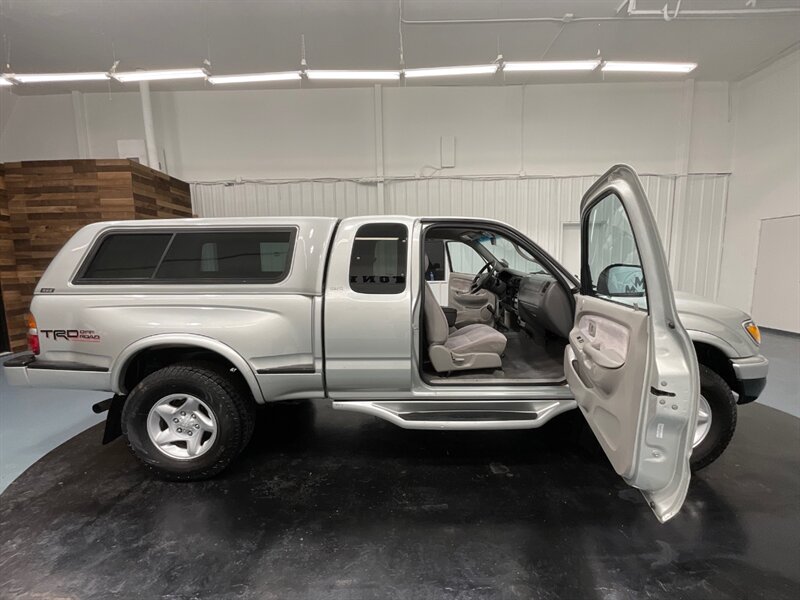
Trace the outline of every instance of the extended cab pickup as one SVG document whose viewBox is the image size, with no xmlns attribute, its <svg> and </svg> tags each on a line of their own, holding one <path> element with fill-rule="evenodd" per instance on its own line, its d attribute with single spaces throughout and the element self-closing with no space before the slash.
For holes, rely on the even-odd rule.
<svg viewBox="0 0 800 600">
<path fill-rule="evenodd" d="M 224 469 L 251 439 L 255 404 L 298 399 L 331 399 L 335 408 L 371 414 L 410 429 L 514 429 L 539 427 L 561 412 L 580 408 L 617 473 L 642 492 L 661 521 L 671 518 L 683 504 L 692 469 L 714 460 L 729 442 L 736 419 L 736 403 L 754 399 L 763 388 L 768 363 L 758 352 L 758 330 L 746 314 L 697 299 L 685 299 L 679 316 L 655 222 L 637 175 L 627 166 L 616 166 L 587 192 L 581 204 L 582 262 L 580 282 L 530 239 L 502 222 L 481 219 L 397 216 L 155 220 L 96 223 L 83 228 L 63 247 L 39 281 L 31 307 L 29 338 L 31 350 L 4 363 L 10 384 L 109 391 L 115 395 L 94 408 L 108 411 L 106 440 L 124 432 L 135 455 L 157 475 L 181 481 L 209 477 Z"/>
</svg>

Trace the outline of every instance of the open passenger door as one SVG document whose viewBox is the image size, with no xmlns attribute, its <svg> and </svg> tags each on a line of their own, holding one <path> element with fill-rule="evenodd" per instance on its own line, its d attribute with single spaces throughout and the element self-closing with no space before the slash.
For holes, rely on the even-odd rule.
<svg viewBox="0 0 800 600">
<path fill-rule="evenodd" d="M 617 473 L 630 485 L 640 490 L 661 522 L 671 519 L 683 505 L 690 479 L 690 457 L 698 407 L 699 373 L 694 348 L 678 317 L 666 259 L 652 212 L 637 174 L 628 166 L 618 164 L 601 177 L 586 193 L 581 202 L 581 290 L 576 296 L 575 318 L 565 355 L 566 378 L 581 410 Z"/>
</svg>

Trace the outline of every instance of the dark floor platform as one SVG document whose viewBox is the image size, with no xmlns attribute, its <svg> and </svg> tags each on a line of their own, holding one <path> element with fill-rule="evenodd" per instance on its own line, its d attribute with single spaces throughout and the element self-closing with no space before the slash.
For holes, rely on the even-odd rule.
<svg viewBox="0 0 800 600">
<path fill-rule="evenodd" d="M 93 428 L 66 443 L 33 466 L 0 496 L 0 597 L 5 598 L 235 598 L 436 599 L 507 598 L 772 598 L 800 598 L 800 420 L 760 405 L 741 407 L 739 431 L 725 456 L 694 478 L 683 513 L 664 526 L 659 524 L 637 492 L 623 485 L 573 414 L 563 415 L 538 431 L 458 433 L 405 431 L 373 418 L 302 404 L 265 410 L 252 445 L 230 471 L 209 483 L 175 484 L 152 480 L 129 454 L 122 440 L 100 448 L 101 428 Z"/>
</svg>

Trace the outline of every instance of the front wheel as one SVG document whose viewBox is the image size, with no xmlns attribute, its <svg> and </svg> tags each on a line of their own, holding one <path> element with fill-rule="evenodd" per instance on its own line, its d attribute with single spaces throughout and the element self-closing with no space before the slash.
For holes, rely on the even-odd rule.
<svg viewBox="0 0 800 600">
<path fill-rule="evenodd" d="M 730 388 L 722 377 L 709 368 L 703 365 L 699 365 L 700 372 L 701 394 L 699 401 L 698 422 L 695 430 L 691 463 L 692 470 L 697 471 L 707 466 L 716 460 L 725 451 L 733 436 L 737 421 L 737 409 L 736 400 Z"/>
<path fill-rule="evenodd" d="M 196 365 L 177 365 L 164 368 L 147 376 L 133 389 L 123 408 L 122 426 L 132 452 L 146 467 L 160 477 L 169 480 L 187 481 L 210 478 L 226 468 L 246 444 L 252 431 L 254 415 L 251 401 L 222 373 Z"/>
</svg>

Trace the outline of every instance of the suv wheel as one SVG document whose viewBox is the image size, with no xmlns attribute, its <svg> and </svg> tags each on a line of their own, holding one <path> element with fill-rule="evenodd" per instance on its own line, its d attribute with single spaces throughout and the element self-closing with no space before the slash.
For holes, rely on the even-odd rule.
<svg viewBox="0 0 800 600">
<path fill-rule="evenodd" d="M 254 417 L 253 403 L 224 374 L 208 368 L 190 365 L 178 365 L 164 368 L 147 376 L 133 390 L 124 405 L 122 417 L 122 426 L 132 452 L 147 468 L 164 479 L 181 481 L 198 480 L 212 477 L 227 467 L 249 440 L 253 429 Z"/>
<path fill-rule="evenodd" d="M 723 453 L 732 439 L 736 427 L 737 417 L 737 411 L 736 400 L 731 390 L 722 377 L 707 367 L 699 364 L 700 374 L 701 392 L 698 421 L 695 433 L 691 463 L 692 470 L 697 471 L 709 465 Z"/>
</svg>

